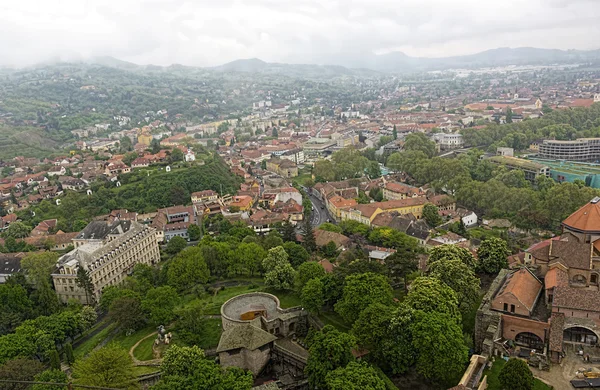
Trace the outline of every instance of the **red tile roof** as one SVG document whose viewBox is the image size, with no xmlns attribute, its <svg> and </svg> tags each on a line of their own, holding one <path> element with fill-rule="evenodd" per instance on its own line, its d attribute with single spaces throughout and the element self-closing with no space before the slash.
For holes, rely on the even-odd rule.
<svg viewBox="0 0 600 390">
<path fill-rule="evenodd" d="M 600 232 L 600 198 L 595 198 L 576 211 L 563 221 L 563 225 L 569 229 L 579 232 Z"/>
<path fill-rule="evenodd" d="M 529 271 L 525 268 L 521 268 L 520 270 L 516 271 L 509 276 L 500 291 L 495 298 L 510 294 L 520 301 L 530 312 L 533 311 L 534 306 L 538 296 L 542 288 L 542 283 Z"/>
</svg>

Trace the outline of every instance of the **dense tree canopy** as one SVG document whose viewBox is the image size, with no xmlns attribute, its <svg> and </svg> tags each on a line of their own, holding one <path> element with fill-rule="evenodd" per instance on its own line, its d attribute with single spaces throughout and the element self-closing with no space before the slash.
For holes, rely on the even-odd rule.
<svg viewBox="0 0 600 390">
<path fill-rule="evenodd" d="M 326 377 L 329 372 L 341 367 L 346 367 L 347 364 L 354 360 L 351 350 L 355 347 L 356 341 L 352 335 L 337 330 L 329 324 L 307 338 L 307 342 L 309 349 L 309 356 L 305 371 L 308 376 L 309 384 L 312 388 L 326 388 Z"/>
<path fill-rule="evenodd" d="M 345 281 L 342 299 L 336 304 L 335 309 L 348 323 L 354 323 L 364 309 L 371 304 L 376 303 L 380 303 L 388 305 L 392 303 L 393 296 L 391 287 L 386 277 L 382 275 L 371 273 L 357 274 L 348 276 Z"/>
<path fill-rule="evenodd" d="M 485 273 L 492 274 L 498 273 L 502 269 L 508 267 L 508 263 L 507 258 L 510 254 L 506 241 L 495 237 L 491 237 L 482 242 L 477 252 L 478 258 L 478 268 Z"/>
</svg>

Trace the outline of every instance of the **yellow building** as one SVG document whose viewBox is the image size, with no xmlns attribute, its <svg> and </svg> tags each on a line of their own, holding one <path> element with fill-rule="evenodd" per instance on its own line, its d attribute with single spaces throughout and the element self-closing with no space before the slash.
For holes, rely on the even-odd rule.
<svg viewBox="0 0 600 390">
<path fill-rule="evenodd" d="M 367 204 L 360 204 L 352 208 L 340 210 L 341 221 L 348 220 L 354 220 L 370 226 L 375 217 L 382 212 L 396 212 L 401 215 L 412 214 L 419 220 L 422 216 L 423 208 L 428 199 L 419 197 L 417 198 L 411 198 Z"/>
<path fill-rule="evenodd" d="M 151 144 L 153 138 L 150 132 L 150 129 L 146 126 L 145 126 L 140 129 L 138 129 L 137 135 L 138 143 L 148 146 Z"/>
<path fill-rule="evenodd" d="M 327 207 L 330 213 L 336 220 L 340 220 L 342 211 L 357 206 L 357 201 L 354 199 L 346 199 L 337 195 L 330 198 L 327 203 Z"/>
</svg>

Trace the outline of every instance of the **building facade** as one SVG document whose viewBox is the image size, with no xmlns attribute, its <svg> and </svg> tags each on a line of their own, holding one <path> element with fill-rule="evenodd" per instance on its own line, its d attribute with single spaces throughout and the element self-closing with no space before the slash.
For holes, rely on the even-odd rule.
<svg viewBox="0 0 600 390">
<path fill-rule="evenodd" d="M 595 162 L 600 160 L 600 138 L 583 138 L 570 141 L 552 140 L 544 140 L 539 146 L 538 156 L 545 159 L 590 162 Z"/>
<path fill-rule="evenodd" d="M 110 224 L 104 221 L 95 221 L 91 223 L 74 239 L 75 249 L 59 258 L 57 269 L 53 272 L 52 277 L 56 292 L 60 300 L 65 303 L 70 299 L 75 299 L 84 304 L 91 304 L 99 301 L 103 289 L 108 286 L 120 285 L 136 264 L 154 265 L 160 261 L 160 252 L 155 237 L 155 231 L 151 228 L 134 221 L 117 221 Z M 92 296 L 88 296 L 84 290 L 76 284 L 77 273 L 80 268 L 85 269 L 88 273 L 93 285 Z"/>
</svg>

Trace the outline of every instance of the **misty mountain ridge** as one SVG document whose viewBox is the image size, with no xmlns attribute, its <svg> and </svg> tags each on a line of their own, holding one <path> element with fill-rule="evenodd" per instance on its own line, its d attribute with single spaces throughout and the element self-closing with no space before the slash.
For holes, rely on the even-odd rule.
<svg viewBox="0 0 600 390">
<path fill-rule="evenodd" d="M 437 58 L 419 57 L 412 57 L 398 51 L 379 55 L 371 54 L 358 54 L 345 58 L 334 57 L 329 61 L 325 60 L 325 64 L 303 64 L 275 63 L 267 62 L 257 58 L 240 59 L 217 66 L 211 67 L 199 67 L 174 64 L 168 66 L 148 65 L 140 65 L 109 56 L 98 56 L 83 60 L 68 62 L 102 66 L 131 71 L 141 70 L 156 71 L 166 71 L 192 69 L 204 69 L 209 71 L 226 72 L 236 72 L 270 74 L 282 74 L 294 77 L 304 77 L 324 79 L 329 77 L 348 76 L 359 76 L 372 77 L 385 73 L 411 73 L 427 71 L 454 69 L 473 69 L 514 65 L 535 65 L 566 64 L 600 62 L 600 50 L 572 50 L 544 49 L 528 47 L 510 48 L 504 47 L 483 51 L 475 54 Z M 65 64 L 64 60 L 56 59 L 47 63 Z"/>
<path fill-rule="evenodd" d="M 375 54 L 359 56 L 350 60 L 346 59 L 330 65 L 321 65 L 327 68 L 333 66 L 344 67 L 349 74 L 355 69 L 366 69 L 381 72 L 391 72 L 396 73 L 435 70 L 442 70 L 456 68 L 471 68 L 492 67 L 514 65 L 539 65 L 544 64 L 588 62 L 600 60 L 600 50 L 593 50 L 589 51 L 577 50 L 542 49 L 529 47 L 511 48 L 507 47 L 487 50 L 476 54 L 438 58 L 416 57 L 409 56 L 402 52 L 393 52 L 380 55 Z M 238 60 L 213 68 L 221 71 L 262 72 L 284 66 L 297 66 L 299 65 L 270 63 L 254 58 L 246 60 Z"/>
</svg>

